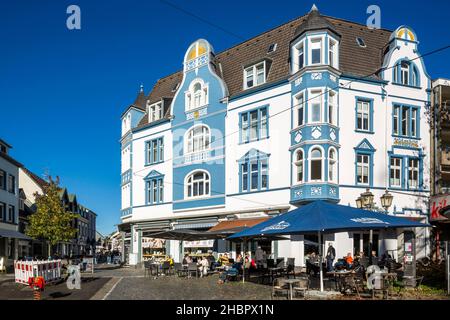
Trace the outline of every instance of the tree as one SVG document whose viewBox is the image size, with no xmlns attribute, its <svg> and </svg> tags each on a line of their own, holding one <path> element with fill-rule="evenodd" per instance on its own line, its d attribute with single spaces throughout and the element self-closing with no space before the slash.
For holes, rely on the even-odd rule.
<svg viewBox="0 0 450 320">
<path fill-rule="evenodd" d="M 77 216 L 77 215 L 66 210 L 60 198 L 59 193 L 61 189 L 59 186 L 59 181 L 58 177 L 54 182 L 50 176 L 49 179 L 49 183 L 43 187 L 43 194 L 35 193 L 36 212 L 30 215 L 28 227 L 26 229 L 26 234 L 35 239 L 45 240 L 49 242 L 48 251 L 48 255 L 51 256 L 51 247 L 55 245 L 59 242 L 72 240 L 76 235 L 76 229 L 71 226 L 72 222 Z"/>
</svg>

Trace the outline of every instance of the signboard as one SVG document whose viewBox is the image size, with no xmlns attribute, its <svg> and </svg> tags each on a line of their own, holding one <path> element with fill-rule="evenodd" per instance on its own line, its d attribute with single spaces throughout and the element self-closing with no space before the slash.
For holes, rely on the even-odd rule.
<svg viewBox="0 0 450 320">
<path fill-rule="evenodd" d="M 417 140 L 407 139 L 395 138 L 393 144 L 396 146 L 404 146 L 408 147 L 419 148 L 419 145 Z"/>
<path fill-rule="evenodd" d="M 185 248 L 212 248 L 214 245 L 214 240 L 200 240 L 198 241 L 184 241 L 183 244 Z"/>
<path fill-rule="evenodd" d="M 146 238 L 142 238 L 142 248 L 154 248 L 161 249 L 165 247 L 165 240 L 163 239 Z"/>
<path fill-rule="evenodd" d="M 444 208 L 448 206 L 450 206 L 450 195 L 443 195 L 441 196 L 437 196 L 431 197 L 430 202 L 430 221 L 444 221 L 449 219 L 441 215 L 439 211 Z"/>
</svg>

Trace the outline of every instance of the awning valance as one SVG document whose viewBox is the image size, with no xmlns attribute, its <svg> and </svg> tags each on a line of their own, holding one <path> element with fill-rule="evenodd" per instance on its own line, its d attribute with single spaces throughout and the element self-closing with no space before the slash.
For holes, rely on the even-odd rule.
<svg viewBox="0 0 450 320">
<path fill-rule="evenodd" d="M 8 238 L 12 238 L 26 240 L 32 240 L 32 238 L 20 232 L 13 230 L 0 229 L 0 237 Z"/>
</svg>

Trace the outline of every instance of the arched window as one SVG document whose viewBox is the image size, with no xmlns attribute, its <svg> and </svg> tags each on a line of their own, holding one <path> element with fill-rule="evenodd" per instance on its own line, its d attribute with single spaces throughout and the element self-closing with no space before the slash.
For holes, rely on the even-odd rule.
<svg viewBox="0 0 450 320">
<path fill-rule="evenodd" d="M 337 182 L 337 153 L 335 149 L 330 147 L 329 154 L 328 172 L 329 171 L 328 177 L 328 181 L 331 182 Z"/>
<path fill-rule="evenodd" d="M 204 171 L 197 171 L 188 176 L 186 180 L 186 197 L 191 198 L 209 196 L 210 194 L 210 178 L 208 173 Z"/>
<path fill-rule="evenodd" d="M 310 180 L 313 181 L 322 181 L 323 179 L 322 173 L 323 163 L 323 154 L 321 149 L 317 147 L 314 147 L 310 153 L 310 172 L 311 172 L 310 176 Z"/>
<path fill-rule="evenodd" d="M 393 82 L 399 84 L 418 87 L 420 86 L 420 76 L 417 68 L 415 64 L 409 61 L 404 60 L 397 63 L 393 71 Z"/>
<path fill-rule="evenodd" d="M 301 183 L 304 182 L 304 154 L 302 150 L 298 150 L 295 155 L 295 162 L 294 162 L 296 170 L 296 181 L 297 183 Z"/>
<path fill-rule="evenodd" d="M 199 152 L 204 151 L 210 148 L 210 132 L 209 128 L 203 125 L 199 125 L 190 129 L 187 134 L 187 140 L 186 153 L 195 153 Z"/>
<path fill-rule="evenodd" d="M 203 106 L 208 104 L 208 85 L 204 83 L 201 79 L 197 79 L 190 85 L 189 89 L 186 93 L 186 109 L 187 111 L 199 108 Z"/>
</svg>

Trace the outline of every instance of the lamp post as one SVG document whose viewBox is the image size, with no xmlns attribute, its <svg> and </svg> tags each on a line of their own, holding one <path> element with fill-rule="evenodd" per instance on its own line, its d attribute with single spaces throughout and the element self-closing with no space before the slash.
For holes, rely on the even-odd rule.
<svg viewBox="0 0 450 320">
<path fill-rule="evenodd" d="M 377 211 L 374 203 L 374 196 L 368 187 L 365 192 L 360 195 L 356 200 L 356 204 L 357 208 L 365 208 L 366 210 Z M 390 206 L 392 205 L 393 197 L 386 188 L 385 193 L 381 196 L 380 200 L 383 207 L 386 213 L 387 213 Z M 373 231 L 372 228 L 369 232 L 369 264 L 372 264 Z"/>
</svg>

